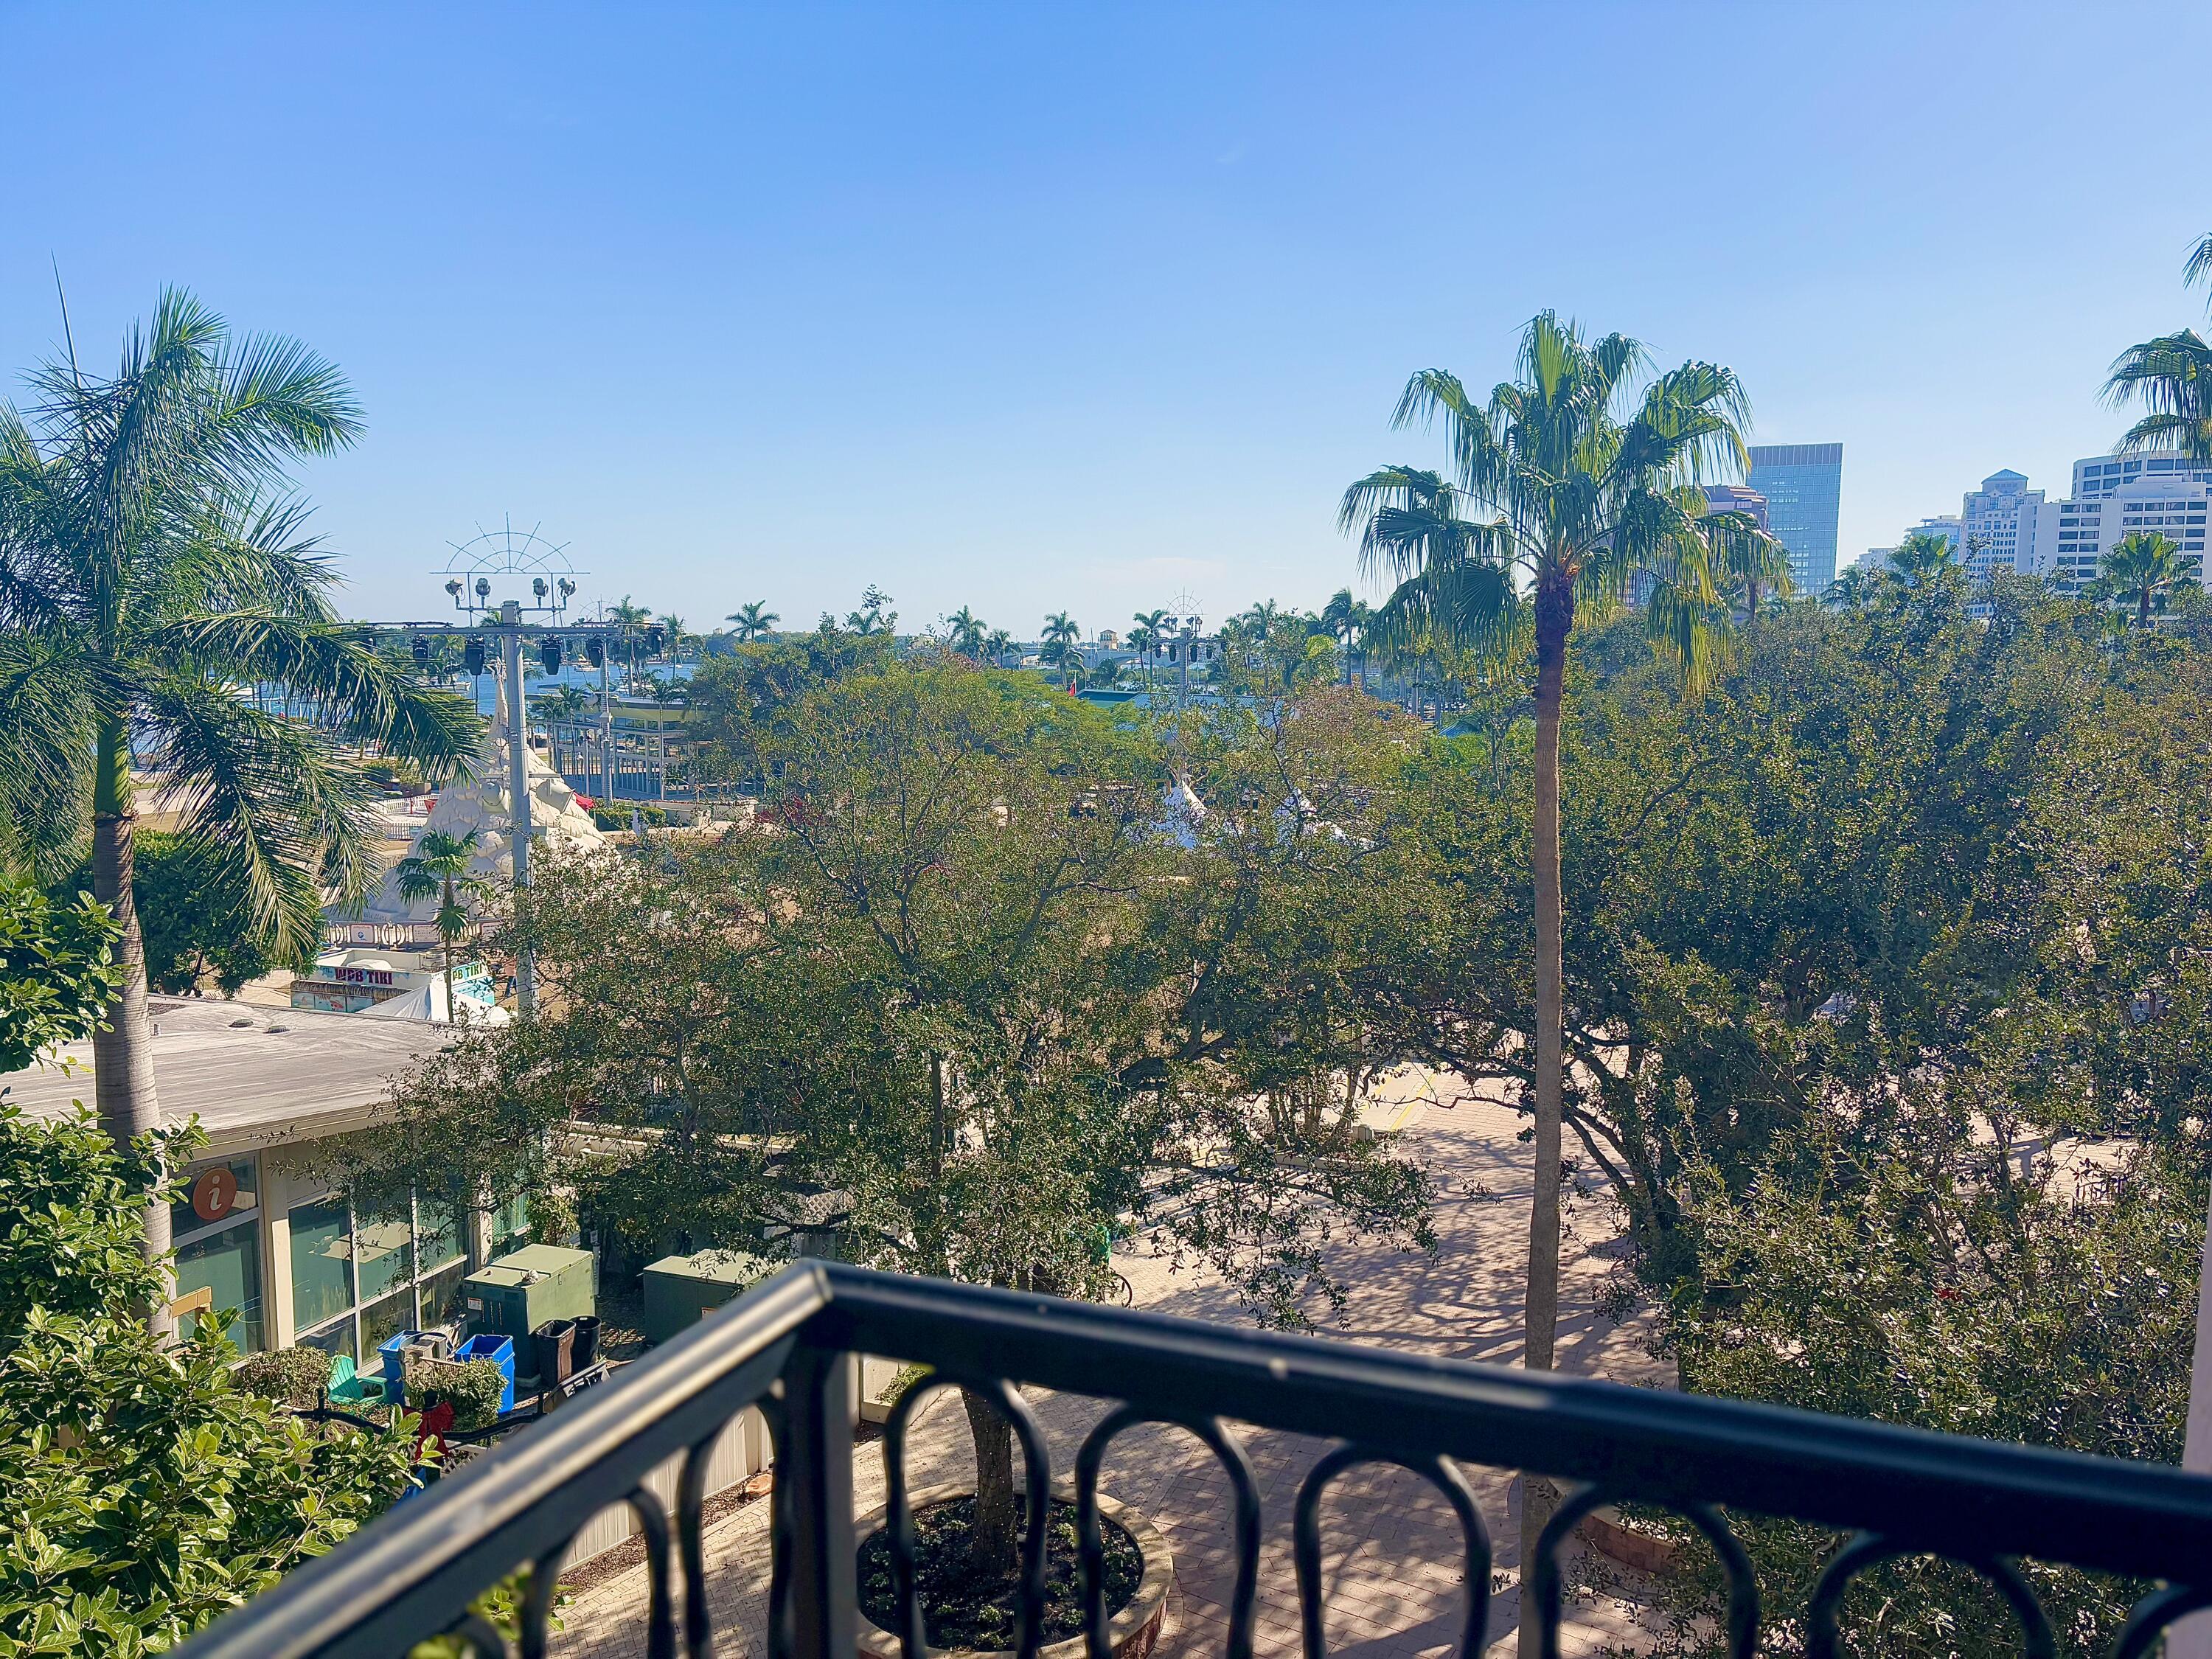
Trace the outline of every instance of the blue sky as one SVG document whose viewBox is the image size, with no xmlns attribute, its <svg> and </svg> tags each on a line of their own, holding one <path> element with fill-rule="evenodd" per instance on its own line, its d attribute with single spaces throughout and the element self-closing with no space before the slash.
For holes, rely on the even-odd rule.
<svg viewBox="0 0 2212 1659">
<path fill-rule="evenodd" d="M 50 257 L 62 266 L 81 351 L 103 361 L 165 282 L 188 285 L 241 325 L 297 334 L 350 373 L 371 422 L 362 446 L 302 473 L 357 616 L 434 616 L 446 545 L 507 515 L 569 543 L 586 597 L 629 592 L 698 627 L 756 598 L 796 623 L 880 583 L 910 625 L 963 604 L 1021 634 L 1060 607 L 1092 629 L 1189 590 L 1212 617 L 1262 596 L 1315 606 L 1355 574 L 1332 510 L 1346 482 L 1382 461 L 1436 459 L 1434 442 L 1386 426 L 1407 372 L 1437 364 L 1485 385 L 1507 371 L 1518 325 L 1547 305 L 1743 375 L 1764 441 L 1844 441 L 1844 554 L 1883 541 L 2002 465 L 2061 491 L 2070 461 L 2107 447 L 2124 423 L 2096 399 L 2107 363 L 2127 342 L 2203 319 L 2178 277 L 2185 247 L 2212 224 L 2186 73 L 2212 46 L 2212 9 L 1993 5 L 556 7 L 33 6 L 0 0 L 0 95 L 19 181 L 0 223 L 0 373 L 13 377 L 59 340 Z"/>
</svg>

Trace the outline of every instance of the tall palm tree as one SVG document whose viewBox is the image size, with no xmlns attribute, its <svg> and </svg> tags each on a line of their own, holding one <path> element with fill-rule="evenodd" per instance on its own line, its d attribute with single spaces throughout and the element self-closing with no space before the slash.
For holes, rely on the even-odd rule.
<svg viewBox="0 0 2212 1659">
<path fill-rule="evenodd" d="M 222 319 L 185 292 L 164 291 L 149 325 L 132 330 L 113 376 L 88 375 L 71 356 L 33 370 L 29 415 L 0 405 L 0 855 L 33 866 L 70 856 L 89 834 L 94 893 L 121 921 L 124 981 L 94 1048 L 100 1123 L 119 1140 L 160 1127 L 142 934 L 131 890 L 138 774 L 155 778 L 155 800 L 202 846 L 262 944 L 280 957 L 303 958 L 319 942 L 325 886 L 343 901 L 364 897 L 376 875 L 372 795 L 360 763 L 372 745 L 442 778 L 464 766 L 478 734 L 477 716 L 461 698 L 422 686 L 339 621 L 326 599 L 333 574 L 283 472 L 288 460 L 346 448 L 362 429 L 357 404 L 339 371 L 296 343 L 274 336 L 234 339 Z M 158 1257 L 169 1247 L 168 1206 L 147 1209 L 143 1248 Z M 314 709 L 314 719 L 263 711 L 240 688 L 267 682 L 280 688 L 276 710 Z"/>
<path fill-rule="evenodd" d="M 661 617 L 660 623 L 665 631 L 664 655 L 672 659 L 680 658 L 685 649 L 696 644 L 698 636 L 690 630 L 680 617 L 667 613 Z"/>
<path fill-rule="evenodd" d="M 1130 636 L 1131 647 L 1142 650 L 1146 658 L 1146 678 L 1148 689 L 1152 683 L 1152 671 L 1159 653 L 1168 642 L 1170 612 L 1164 609 L 1155 609 L 1147 611 L 1133 614 L 1133 628 Z M 1139 647 L 1137 642 L 1140 634 L 1149 641 L 1146 646 Z"/>
<path fill-rule="evenodd" d="M 393 866 L 398 896 L 410 902 L 433 897 L 440 901 L 434 921 L 443 948 L 443 976 L 447 1000 L 448 1020 L 461 1022 L 460 1006 L 454 996 L 454 947 L 475 921 L 472 908 L 491 899 L 497 891 L 495 883 L 471 873 L 471 867 L 480 849 L 480 831 L 473 829 L 458 838 L 442 831 L 425 831 L 414 852 Z"/>
<path fill-rule="evenodd" d="M 1724 591 L 1732 607 L 1739 601 L 1747 627 L 1756 625 L 1762 605 L 1769 599 L 1785 599 L 1794 592 L 1794 580 L 1786 544 L 1760 528 L 1749 514 L 1737 511 L 1705 514 L 1708 539 L 1722 552 Z"/>
<path fill-rule="evenodd" d="M 626 593 L 619 604 L 608 608 L 607 617 L 619 627 L 628 629 L 641 627 L 653 617 L 652 608 L 632 604 L 631 595 Z"/>
<path fill-rule="evenodd" d="M 1127 644 L 1139 663 L 1146 686 L 1149 690 L 1152 682 L 1151 659 L 1158 644 L 1158 633 L 1148 624 L 1143 613 L 1139 613 L 1134 617 L 1126 637 Z"/>
<path fill-rule="evenodd" d="M 985 624 L 975 617 L 969 607 L 964 606 L 945 619 L 949 631 L 949 641 L 954 650 L 972 658 L 981 659 L 988 631 Z"/>
<path fill-rule="evenodd" d="M 1318 618 L 1323 629 L 1337 640 L 1344 653 L 1344 674 L 1346 685 L 1352 684 L 1352 646 L 1370 620 L 1370 609 L 1346 587 L 1339 589 L 1325 605 Z"/>
<path fill-rule="evenodd" d="M 1010 632 L 1003 629 L 994 629 L 988 633 L 982 643 L 990 660 L 998 667 L 1005 668 L 1006 659 L 1012 650 L 1013 641 Z"/>
<path fill-rule="evenodd" d="M 1523 628 L 1533 629 L 1536 672 L 1534 830 L 1535 926 L 1535 1190 L 1529 1238 L 1524 1364 L 1552 1368 L 1558 1303 L 1563 1025 L 1559 737 L 1568 645 L 1580 611 L 1619 604 L 1632 575 L 1649 578 L 1644 616 L 1652 640 L 1695 685 L 1711 675 L 1729 618 L 1721 590 L 1735 539 L 1713 536 L 1698 485 L 1709 476 L 1746 470 L 1747 399 L 1732 372 L 1694 361 L 1635 385 L 1649 362 L 1643 346 L 1617 333 L 1590 341 L 1576 325 L 1547 311 L 1528 324 L 1520 347 L 1516 378 L 1479 402 L 1452 374 L 1426 369 L 1412 376 L 1395 411 L 1397 428 L 1442 417 L 1456 482 L 1410 466 L 1387 467 L 1351 485 L 1341 504 L 1340 525 L 1360 534 L 1363 564 L 1397 581 L 1372 629 L 1389 643 L 1429 640 L 1463 648 L 1504 650 Z M 1534 1558 L 1545 1504 L 1524 1503 L 1524 1561 Z"/>
<path fill-rule="evenodd" d="M 1917 590 L 1936 585 L 1963 570 L 1956 546 L 1950 538 L 1936 532 L 1917 531 L 1908 533 L 1888 556 L 1889 574 L 1910 588 Z"/>
<path fill-rule="evenodd" d="M 2199 465 L 2212 465 L 2212 345 L 2194 330 L 2185 329 L 2130 346 L 2114 362 L 2103 394 L 2114 407 L 2140 399 L 2147 411 L 2115 445 L 2116 453 L 2174 448 Z M 2184 266 L 2184 282 L 2191 287 L 2212 278 L 2212 234 L 2206 234 L 2192 250 Z"/>
<path fill-rule="evenodd" d="M 2136 628 L 2147 630 L 2151 627 L 2153 608 L 2163 609 L 2166 599 L 2176 588 L 2197 581 L 2196 561 L 2185 558 L 2179 545 L 2157 532 L 2136 531 L 2124 537 L 2100 558 L 2100 574 L 2086 589 L 2089 596 L 2101 600 L 2117 599 L 2133 602 Z"/>
<path fill-rule="evenodd" d="M 766 601 L 751 601 L 744 605 L 738 612 L 728 615 L 725 620 L 737 625 L 735 630 L 740 641 L 747 642 L 762 638 L 771 633 L 781 617 L 768 609 Z"/>
<path fill-rule="evenodd" d="M 1046 619 L 1042 636 L 1040 655 L 1044 661 L 1059 668 L 1064 672 L 1079 672 L 1084 663 L 1082 653 L 1075 648 L 1075 641 L 1080 637 L 1080 629 L 1065 611 L 1050 614 Z"/>
</svg>

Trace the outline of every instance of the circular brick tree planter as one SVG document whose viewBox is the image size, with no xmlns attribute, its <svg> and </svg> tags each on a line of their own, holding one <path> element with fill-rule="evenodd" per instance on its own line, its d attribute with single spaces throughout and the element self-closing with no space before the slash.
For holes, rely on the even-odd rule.
<svg viewBox="0 0 2212 1659">
<path fill-rule="evenodd" d="M 1173 1574 L 1172 1557 L 1164 1536 L 1142 1513 L 1103 1492 L 1097 1498 L 1101 1519 L 1118 1524 L 1135 1544 L 1143 1563 L 1141 1579 L 1128 1602 L 1109 1617 L 1108 1637 L 1113 1659 L 1148 1659 L 1159 1636 Z M 899 1637 L 874 1624 L 863 1611 L 859 1616 L 858 1659 L 902 1659 Z M 937 1504 L 973 1495 L 971 1486 L 945 1485 L 922 1488 L 910 1494 L 910 1507 L 918 1514 Z M 1084 1659 L 1085 1643 L 1080 1633 L 1040 1647 L 1038 1659 Z M 854 1541 L 856 1551 L 886 1524 L 887 1507 L 879 1505 L 857 1522 Z M 930 1647 L 930 1655 L 959 1652 L 974 1659 L 1015 1659 L 1012 1650 L 945 1650 Z M 1072 1487 L 1056 1487 L 1054 1498 L 1073 1502 Z"/>
<path fill-rule="evenodd" d="M 1582 1520 L 1577 1530 L 1597 1551 L 1617 1563 L 1649 1574 L 1665 1575 L 1679 1564 L 1680 1546 L 1673 1540 L 1626 1525 L 1615 1508 L 1608 1505 L 1597 1508 Z"/>
</svg>

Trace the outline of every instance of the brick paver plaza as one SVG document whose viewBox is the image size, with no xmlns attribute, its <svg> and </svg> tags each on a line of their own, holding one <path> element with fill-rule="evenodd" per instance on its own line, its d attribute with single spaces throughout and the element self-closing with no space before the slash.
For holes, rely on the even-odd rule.
<svg viewBox="0 0 2212 1659">
<path fill-rule="evenodd" d="M 1320 1334 L 1358 1342 L 1504 1364 L 1518 1364 L 1532 1152 L 1516 1138 L 1526 1119 L 1492 1101 L 1468 1098 L 1447 1080 L 1414 1073 L 1386 1095 L 1378 1115 L 1431 1170 L 1438 1187 L 1436 1257 L 1346 1245 L 1331 1260 L 1351 1292 L 1342 1322 Z M 1329 1651 L 1357 1659 L 1450 1655 L 1464 1613 L 1457 1523 L 1425 1482 L 1405 1472 L 1366 1467 L 1341 1476 L 1323 1510 Z M 1165 1656 L 1224 1652 L 1233 1559 L 1231 1490 L 1209 1453 L 1181 1431 L 1145 1427 L 1115 1441 L 1101 1487 L 1150 1515 L 1170 1541 L 1177 1582 L 1158 1651 Z M 1664 1381 L 1663 1368 L 1643 1352 L 1641 1327 L 1612 1325 L 1595 1313 L 1596 1295 L 1612 1267 L 1607 1206 L 1587 1198 L 1570 1202 L 1559 1342 L 1561 1370 L 1624 1380 Z M 1289 1537 L 1297 1485 L 1327 1442 L 1243 1429 L 1267 1510 L 1255 1646 L 1263 1656 L 1297 1653 L 1297 1602 Z M 720 1652 L 759 1659 L 763 1648 L 768 1504 L 750 1503 L 709 1527 L 706 1552 Z M 646 1583 L 641 1565 L 590 1586 L 567 1607 L 553 1651 L 565 1659 L 643 1659 Z M 1516 1526 L 1510 1472 L 1468 1467 L 1498 1551 L 1490 1641 L 1510 1638 L 1517 1622 Z M 1217 1320 L 1239 1320 L 1234 1299 L 1218 1285 L 1140 1256 L 1119 1262 L 1145 1309 Z M 915 1484 L 966 1479 L 972 1468 L 964 1413 L 949 1393 L 923 1406 L 909 1449 Z M 1033 1390 L 1029 1396 L 1050 1438 L 1055 1477 L 1070 1471 L 1076 1447 L 1106 1402 Z M 1566 1651 L 1589 1654 L 1628 1633 L 1609 1608 L 1578 1614 Z M 855 1449 L 855 1510 L 882 1502 L 880 1441 Z"/>
</svg>

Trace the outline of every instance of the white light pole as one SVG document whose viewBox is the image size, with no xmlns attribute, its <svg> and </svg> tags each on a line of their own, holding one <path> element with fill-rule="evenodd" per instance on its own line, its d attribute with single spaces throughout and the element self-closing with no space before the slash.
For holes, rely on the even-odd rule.
<svg viewBox="0 0 2212 1659">
<path fill-rule="evenodd" d="M 507 599 L 499 611 L 503 674 L 507 687 L 510 842 L 514 887 L 519 890 L 529 884 L 528 859 L 532 830 L 532 805 L 527 769 L 527 720 L 523 701 L 525 681 L 520 600 Z M 534 962 L 526 948 L 519 952 L 517 963 L 517 1007 L 525 1018 L 535 1012 Z"/>
</svg>

